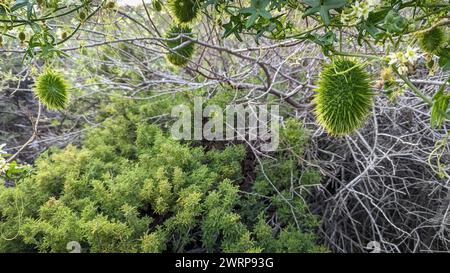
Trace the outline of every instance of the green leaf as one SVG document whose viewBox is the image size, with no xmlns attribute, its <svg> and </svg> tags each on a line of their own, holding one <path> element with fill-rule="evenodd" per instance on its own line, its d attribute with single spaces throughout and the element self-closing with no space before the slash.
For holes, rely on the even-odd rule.
<svg viewBox="0 0 450 273">
<path fill-rule="evenodd" d="M 328 32 L 322 35 L 316 34 L 311 34 L 307 36 L 307 40 L 308 39 L 317 44 L 321 46 L 323 51 L 325 55 L 329 55 L 330 50 L 332 50 L 333 44 L 337 39 L 336 34 L 331 31 Z"/>
<path fill-rule="evenodd" d="M 250 4 L 258 10 L 263 10 L 267 7 L 270 2 L 270 0 L 252 0 L 252 4 Z"/>
<path fill-rule="evenodd" d="M 239 33 L 243 26 L 241 20 L 239 16 L 231 16 L 229 22 L 223 25 L 225 31 L 223 35 L 223 38 L 226 38 L 232 34 L 234 34 L 237 39 L 241 42 L 242 42 L 242 38 L 240 37 Z"/>
<path fill-rule="evenodd" d="M 241 13 L 248 14 L 252 14 L 257 12 L 255 8 L 253 7 L 246 7 L 248 8 L 243 8 L 238 11 Z"/>
<path fill-rule="evenodd" d="M 333 44 L 333 42 L 337 40 L 335 33 L 334 33 L 331 31 L 330 31 L 323 35 L 315 34 L 310 35 L 308 38 L 309 39 L 315 43 L 321 46 L 329 46 Z"/>
<path fill-rule="evenodd" d="M 386 8 L 378 11 L 373 11 L 370 13 L 368 18 L 367 21 L 373 24 L 376 24 L 383 23 L 387 15 L 391 10 L 391 8 Z"/>
<path fill-rule="evenodd" d="M 325 24 L 325 25 L 329 25 L 330 23 L 330 19 L 329 14 L 327 9 L 322 6 L 319 11 L 320 15 L 323 20 Z"/>
<path fill-rule="evenodd" d="M 322 6 L 326 7 L 328 10 L 331 9 L 336 9 L 344 6 L 347 2 L 346 0 L 324 0 Z"/>
<path fill-rule="evenodd" d="M 318 6 L 320 6 L 320 0 L 304 0 L 303 2 L 308 5 L 313 7 Z"/>
<path fill-rule="evenodd" d="M 443 51 L 442 55 L 439 58 L 439 65 L 442 69 L 442 70 L 446 71 L 450 70 L 450 54 L 444 54 L 447 52 Z"/>
<path fill-rule="evenodd" d="M 257 13 L 253 13 L 249 18 L 246 23 L 245 26 L 247 28 L 249 28 L 254 25 L 254 24 L 259 16 L 259 14 Z"/>
<path fill-rule="evenodd" d="M 304 17 L 311 15 L 317 12 L 319 12 L 320 15 L 326 26 L 330 24 L 330 17 L 329 10 L 332 9 L 337 9 L 342 7 L 346 5 L 348 0 L 304 0 L 304 3 L 312 7 L 307 10 L 306 10 L 303 16 Z"/>
<path fill-rule="evenodd" d="M 319 11 L 320 10 L 320 6 L 316 6 L 316 7 L 311 8 L 305 11 L 305 14 L 304 12 L 303 17 L 306 17 L 315 13 Z"/>
<path fill-rule="evenodd" d="M 386 30 L 391 33 L 402 33 L 405 29 L 407 26 L 407 22 L 405 18 L 404 18 L 396 12 L 391 10 L 392 11 L 389 11 L 384 20 L 384 25 L 383 25 Z"/>
<path fill-rule="evenodd" d="M 446 119 L 445 113 L 446 113 L 449 103 L 450 99 L 450 94 L 445 94 L 444 92 L 444 88 L 446 84 L 445 82 L 440 89 L 438 91 L 433 97 L 433 105 L 431 111 L 431 126 L 434 127 L 441 127 L 443 123 Z"/>
<path fill-rule="evenodd" d="M 28 5 L 29 3 L 29 1 L 27 0 L 17 0 L 15 4 L 11 7 L 11 11 L 15 11 L 24 7 Z"/>
<path fill-rule="evenodd" d="M 271 19 L 272 17 L 271 13 L 266 10 L 264 10 L 260 12 L 260 16 L 264 17 L 266 19 Z"/>
<path fill-rule="evenodd" d="M 32 16 L 33 8 L 34 3 L 29 2 L 27 5 L 27 19 L 30 20 Z"/>
</svg>

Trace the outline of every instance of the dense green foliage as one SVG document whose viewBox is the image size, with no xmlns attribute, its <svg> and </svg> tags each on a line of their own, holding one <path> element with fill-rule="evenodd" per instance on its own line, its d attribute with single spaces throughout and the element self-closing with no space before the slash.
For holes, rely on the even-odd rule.
<svg viewBox="0 0 450 273">
<path fill-rule="evenodd" d="M 200 146 L 195 147 L 172 140 L 158 126 L 144 122 L 145 118 L 169 106 L 167 99 L 152 103 L 118 102 L 105 106 L 100 114 L 103 126 L 90 131 L 81 148 L 70 146 L 62 150 L 54 149 L 44 154 L 37 160 L 33 174 L 18 180 L 15 187 L 0 186 L 0 252 L 34 251 L 49 252 L 67 252 L 66 246 L 69 241 L 78 241 L 86 252 L 183 252 L 188 250 L 239 252 L 300 252 L 325 251 L 322 247 L 316 245 L 314 231 L 317 225 L 315 217 L 309 214 L 304 199 L 289 191 L 293 180 L 297 187 L 318 182 L 320 175 L 312 169 L 300 172 L 292 153 L 302 154 L 308 138 L 298 122 L 290 121 L 282 132 L 283 146 L 292 148 L 292 152 L 280 154 L 281 161 L 275 165 L 270 160 L 263 163 L 266 172 L 282 195 L 277 195 L 274 187 L 269 184 L 260 171 L 250 193 L 242 193 L 238 187 L 243 181 L 241 163 L 246 155 L 245 146 L 231 144 L 221 148 L 206 150 Z"/>
</svg>

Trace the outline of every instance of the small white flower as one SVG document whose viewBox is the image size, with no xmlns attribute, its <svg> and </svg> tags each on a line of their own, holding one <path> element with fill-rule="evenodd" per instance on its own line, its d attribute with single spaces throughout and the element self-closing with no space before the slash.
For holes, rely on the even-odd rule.
<svg viewBox="0 0 450 273">
<path fill-rule="evenodd" d="M 357 16 L 358 16 L 360 8 L 360 2 L 356 1 L 352 6 L 352 10 L 351 14 L 353 14 Z"/>
<path fill-rule="evenodd" d="M 408 46 L 406 52 L 406 58 L 408 61 L 408 62 L 412 64 L 421 57 L 417 52 L 418 49 L 417 48 L 413 48 L 410 46 Z"/>
<path fill-rule="evenodd" d="M 354 23 L 355 16 L 354 11 L 348 12 L 343 11 L 341 15 L 341 23 L 344 24 L 350 24 Z"/>
<path fill-rule="evenodd" d="M 377 7 L 381 5 L 381 0 L 367 0 L 368 5 L 372 7 Z"/>
<path fill-rule="evenodd" d="M 352 23 L 358 23 L 362 21 L 363 20 L 367 20 L 369 16 L 370 13 L 374 10 L 381 4 L 381 0 L 365 0 L 361 1 L 355 1 L 351 6 L 351 8 L 350 13 L 348 10 L 343 12 L 341 15 L 341 21 L 343 24 Z"/>
<path fill-rule="evenodd" d="M 364 20 L 367 20 L 369 16 L 370 11 L 368 7 L 366 7 L 360 10 L 360 14 L 359 18 L 360 17 L 364 18 Z"/>
<path fill-rule="evenodd" d="M 418 48 L 412 48 L 411 46 L 407 46 L 406 52 L 400 51 L 392 53 L 389 54 L 386 59 L 388 62 L 388 64 L 397 67 L 399 73 L 402 74 L 406 74 L 409 70 L 408 66 L 412 64 L 416 61 L 421 57 L 421 55 L 417 53 Z"/>
<path fill-rule="evenodd" d="M 407 60 L 405 54 L 403 52 L 399 51 L 400 52 L 396 52 L 396 57 L 400 63 L 404 63 L 408 61 Z"/>
<path fill-rule="evenodd" d="M 5 172 L 9 169 L 9 165 L 3 157 L 0 157 L 0 173 L 4 173 Z"/>
<path fill-rule="evenodd" d="M 402 51 L 399 51 L 395 53 L 396 58 L 399 64 L 403 64 L 408 62 L 408 61 L 405 55 Z"/>
<path fill-rule="evenodd" d="M 363 19 L 366 20 L 368 19 L 369 14 L 373 9 L 366 3 L 368 2 L 360 2 L 356 1 L 354 5 L 352 7 L 354 12 L 359 20 Z"/>
<path fill-rule="evenodd" d="M 387 57 L 388 64 L 397 67 L 400 74 L 405 74 L 408 70 L 408 66 L 409 64 L 413 64 L 422 56 L 416 52 L 418 49 L 408 46 L 405 53 L 401 51 L 396 52 L 394 53 L 390 53 Z"/>
<path fill-rule="evenodd" d="M 399 63 L 399 59 L 398 61 L 396 53 L 390 53 L 387 57 L 389 65 L 394 65 L 398 63 Z"/>
<path fill-rule="evenodd" d="M 2 149 L 6 146 L 5 142 L 4 144 L 0 144 L 0 154 L 7 154 L 5 153 L 7 152 Z"/>
</svg>

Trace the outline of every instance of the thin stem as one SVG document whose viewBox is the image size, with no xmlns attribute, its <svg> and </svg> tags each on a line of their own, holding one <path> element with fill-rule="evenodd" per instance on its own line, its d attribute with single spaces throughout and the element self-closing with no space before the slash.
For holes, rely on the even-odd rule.
<svg viewBox="0 0 450 273">
<path fill-rule="evenodd" d="M 59 45 L 64 43 L 73 37 L 80 28 L 83 22 L 80 22 L 71 34 L 69 35 L 64 39 L 56 43 L 56 45 Z M 85 18 L 84 22 L 86 22 L 88 20 L 98 12 L 102 6 L 104 2 L 103 0 L 98 7 L 90 14 Z"/>
<path fill-rule="evenodd" d="M 434 105 L 432 98 L 429 97 L 422 92 L 413 84 L 409 78 L 404 75 L 400 74 L 396 68 L 393 68 L 393 70 L 413 92 L 415 94 L 419 97 L 431 107 Z M 450 119 L 450 115 L 446 113 L 446 112 L 439 109 L 437 109 L 441 115 L 445 116 L 445 118 Z"/>
<path fill-rule="evenodd" d="M 361 53 L 357 53 L 343 52 L 334 51 L 333 53 L 336 55 L 342 56 L 355 57 L 361 58 L 376 59 L 381 59 L 381 57 L 373 55 L 365 54 Z"/>
<path fill-rule="evenodd" d="M 60 14 L 54 15 L 47 17 L 25 20 L 21 19 L 16 20 L 8 19 L 10 20 L 0 19 L 1 24 L 2 23 L 20 23 L 27 24 L 32 22 L 36 22 L 47 21 L 49 20 L 58 18 L 72 13 L 90 4 L 91 2 L 91 1 L 87 3 L 76 7 L 70 10 Z M 61 10 L 66 8 L 68 7 L 62 7 L 55 11 Z"/>
<path fill-rule="evenodd" d="M 398 71 L 394 66 L 393 70 L 403 81 L 414 93 L 430 106 L 434 105 L 432 99 L 427 96 L 416 87 L 409 79 L 409 78 L 402 74 L 398 72 Z"/>
</svg>

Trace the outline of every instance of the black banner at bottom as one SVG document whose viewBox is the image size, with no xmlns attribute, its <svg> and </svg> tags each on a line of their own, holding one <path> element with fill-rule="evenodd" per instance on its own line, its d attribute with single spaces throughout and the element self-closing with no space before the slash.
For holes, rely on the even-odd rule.
<svg viewBox="0 0 450 273">
<path fill-rule="evenodd" d="M 448 263 L 450 254 L 311 254 L 89 254 L 85 253 L 77 254 L 34 254 L 22 253 L 20 254 L 0 254 L 0 268 L 8 268 L 9 263 L 15 270 L 26 269 L 41 269 L 58 272 L 69 270 L 76 270 L 84 273 L 94 269 L 101 269 L 102 272 L 111 270 L 115 272 L 131 272 L 139 270 L 141 272 L 169 272 L 173 273 L 182 272 L 243 272 L 247 273 L 258 272 L 298 272 L 314 270 L 343 270 L 348 271 L 385 270 L 393 271 L 397 269 L 403 272 L 408 268 L 413 269 L 426 264 L 428 272 L 432 267 Z"/>
</svg>

